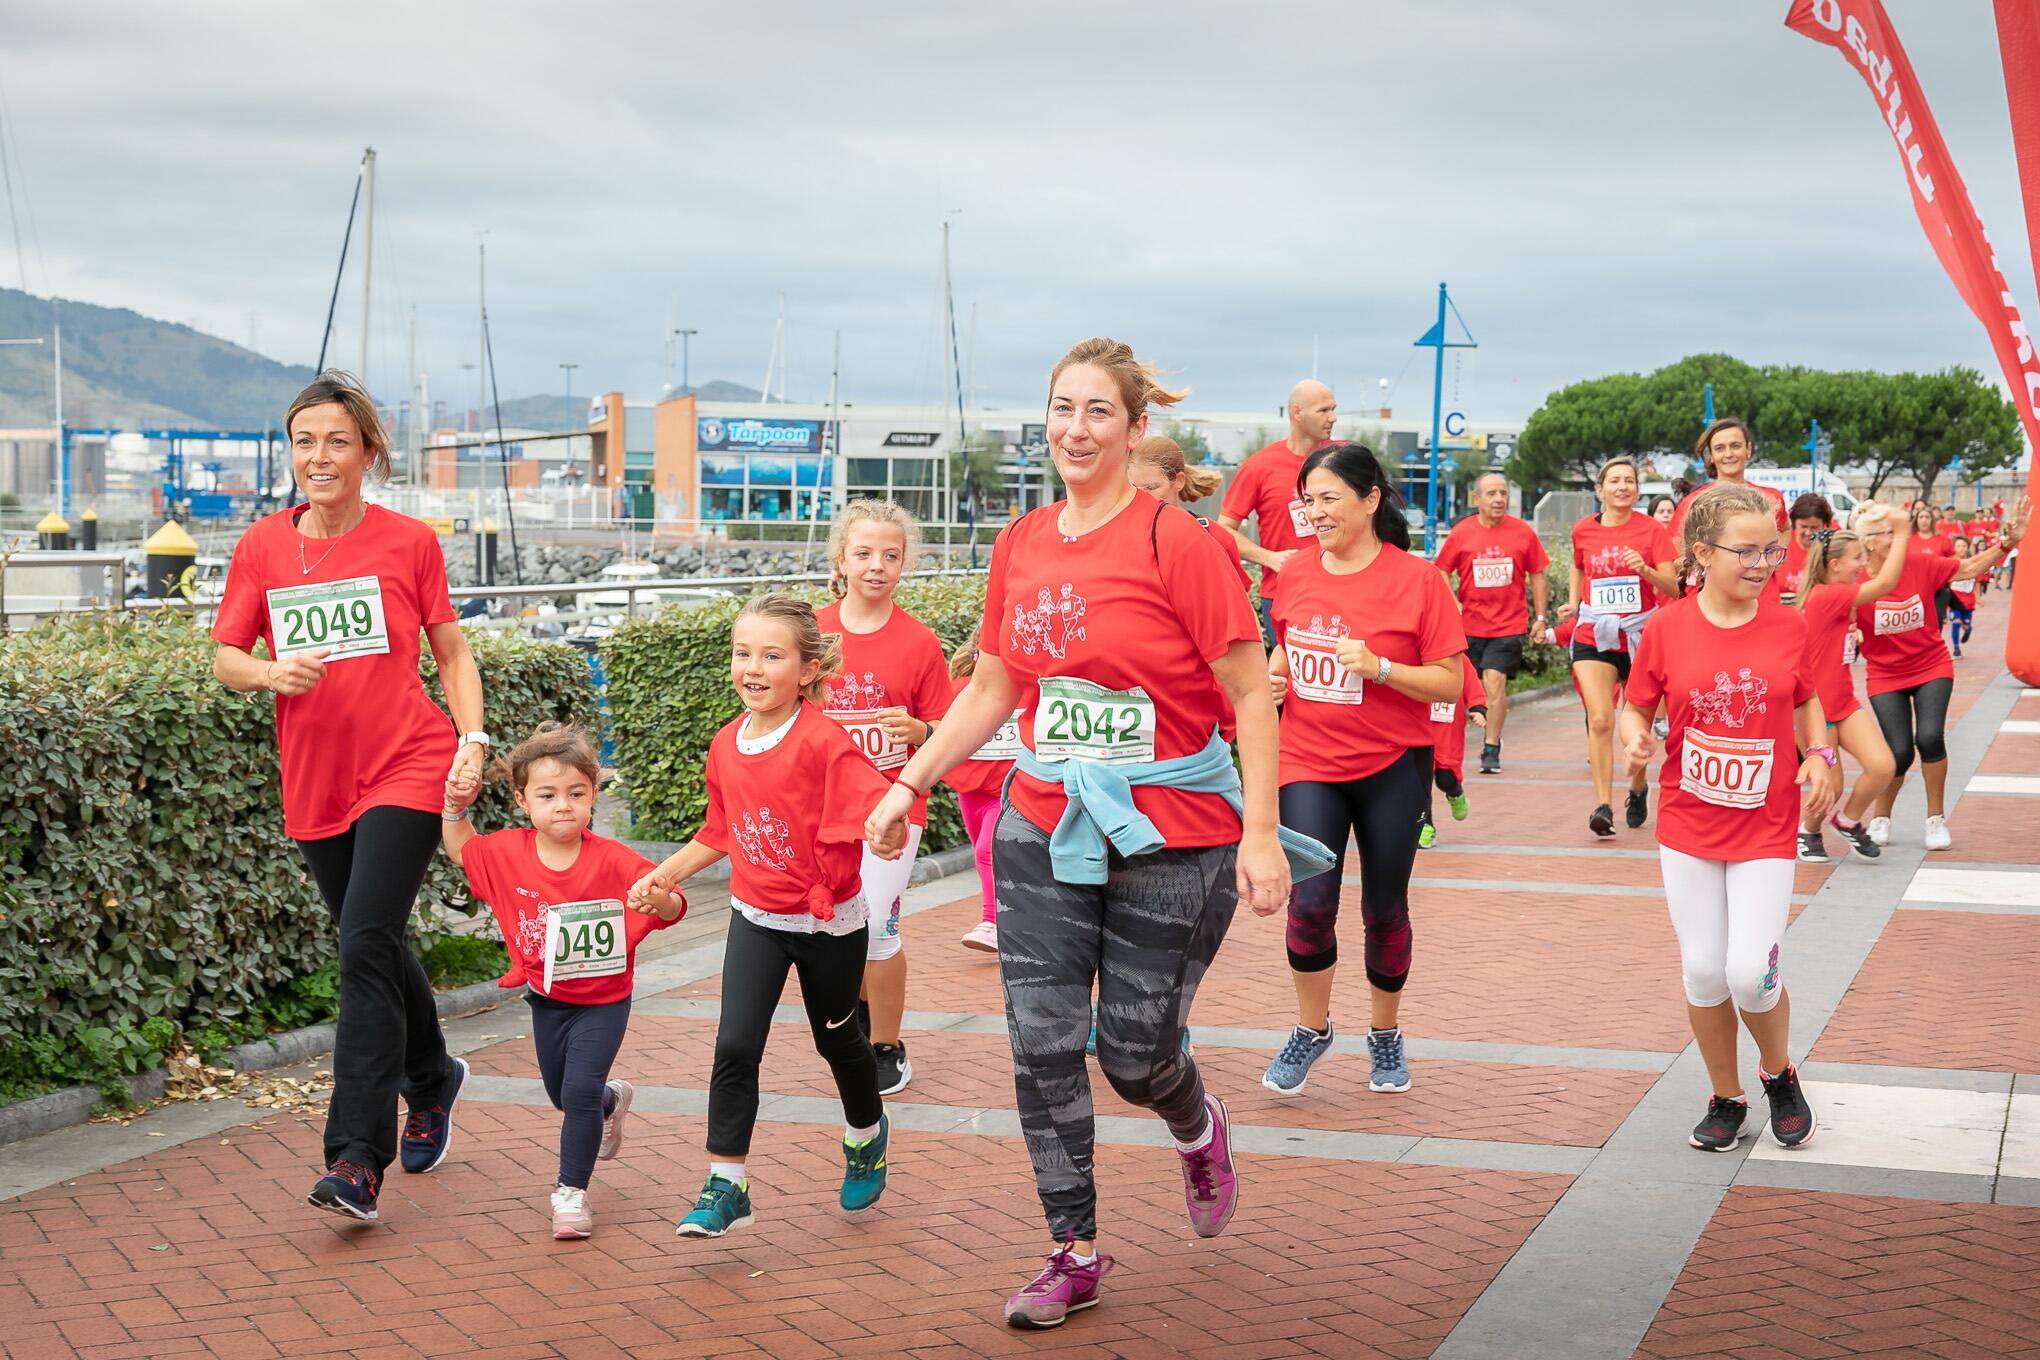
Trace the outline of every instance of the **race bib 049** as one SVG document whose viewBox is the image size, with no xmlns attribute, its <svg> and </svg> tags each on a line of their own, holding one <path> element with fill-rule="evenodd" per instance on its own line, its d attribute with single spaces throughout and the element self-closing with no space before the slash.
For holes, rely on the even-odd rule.
<svg viewBox="0 0 2040 1360">
<path fill-rule="evenodd" d="M 1903 599 L 1878 601 L 1873 607 L 1873 630 L 1875 635 L 1882 636 L 1923 629 L 1926 625 L 1926 610 L 1918 594 Z"/>
<path fill-rule="evenodd" d="M 1504 558 L 1499 559 L 1475 560 L 1472 565 L 1473 586 L 1480 589 L 1505 588 L 1514 583 L 1514 559 Z"/>
<path fill-rule="evenodd" d="M 1602 613 L 1626 614 L 1639 612 L 1643 606 L 1640 577 L 1633 575 L 1594 578 L 1589 586 L 1589 604 L 1594 611 Z"/>
<path fill-rule="evenodd" d="M 1022 711 L 1017 709 L 985 743 L 968 758 L 974 761 L 996 762 L 1016 760 L 1022 745 L 1019 733 L 1019 719 Z"/>
<path fill-rule="evenodd" d="M 824 710 L 825 715 L 843 727 L 860 750 L 882 771 L 892 771 L 903 767 L 908 758 L 907 746 L 894 740 L 872 710 Z"/>
<path fill-rule="evenodd" d="M 1290 674 L 1289 691 L 1295 697 L 1317 702 L 1356 705 L 1363 703 L 1362 676 L 1344 669 L 1336 660 L 1336 649 L 1340 639 L 1293 628 L 1286 632 L 1284 643 L 1287 653 Z"/>
<path fill-rule="evenodd" d="M 1111 763 L 1141 763 L 1154 761 L 1156 723 L 1154 702 L 1140 686 L 1118 692 L 1076 677 L 1053 676 L 1040 679 L 1040 697 L 1033 719 L 1034 751 L 1038 759 L 1052 763 L 1075 758 Z"/>
<path fill-rule="evenodd" d="M 390 649 L 379 578 L 372 575 L 338 581 L 274 588 L 266 591 L 272 654 L 278 659 L 298 653 L 330 648 L 329 661 L 364 655 L 387 654 Z"/>
<path fill-rule="evenodd" d="M 1703 801 L 1720 807 L 1742 809 L 1761 807 L 1769 796 L 1774 745 L 1770 738 L 1746 739 L 1720 737 L 1689 728 L 1684 732 L 1680 787 Z"/>
<path fill-rule="evenodd" d="M 552 905 L 547 909 L 543 991 L 550 994 L 556 982 L 573 978 L 595 978 L 622 973 L 629 964 L 622 901 L 614 899 Z"/>
</svg>

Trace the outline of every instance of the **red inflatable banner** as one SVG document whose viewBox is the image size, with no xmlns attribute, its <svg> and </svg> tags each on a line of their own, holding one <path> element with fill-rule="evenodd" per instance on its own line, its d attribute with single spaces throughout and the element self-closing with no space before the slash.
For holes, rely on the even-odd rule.
<svg viewBox="0 0 2040 1360">
<path fill-rule="evenodd" d="M 1868 85 L 1897 146 L 1917 216 L 1933 250 L 1970 311 L 1985 328 L 2023 422 L 2029 446 L 2040 451 L 2040 358 L 2001 272 L 1991 246 L 1880 0 L 1794 0 L 1785 21 L 1788 27 L 1843 54 Z M 2029 233 L 2040 229 L 2034 210 L 2039 187 L 2032 172 L 2040 172 L 2040 88 L 2035 88 L 2035 59 L 2006 44 L 2002 52 L 2023 170 Z M 2007 668 L 2028 684 L 2040 684 L 2040 589 L 2014 590 L 2007 646 Z M 2022 39 L 2040 45 L 2034 34 L 2037 0 L 1997 0 L 2000 34 L 2024 24 Z M 2040 496 L 2040 458 L 2029 472 L 2029 495 Z"/>
</svg>

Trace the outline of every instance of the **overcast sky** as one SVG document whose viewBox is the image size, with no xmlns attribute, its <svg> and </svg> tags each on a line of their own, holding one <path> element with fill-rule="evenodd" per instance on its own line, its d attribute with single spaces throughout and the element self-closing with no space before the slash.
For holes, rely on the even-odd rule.
<svg viewBox="0 0 2040 1360">
<path fill-rule="evenodd" d="M 151 3 L 0 0 L 0 71 L 42 251 L 28 250 L 28 287 L 199 325 L 289 362 L 314 361 L 359 152 L 380 152 L 369 382 L 388 401 L 404 388 L 404 318 L 416 307 L 420 366 L 456 405 L 473 386 L 477 232 L 487 229 L 491 321 L 503 396 L 558 391 L 569 360 L 575 389 L 657 395 L 667 318 L 694 329 L 692 376 L 759 383 L 784 295 L 790 399 L 826 394 L 832 333 L 841 330 L 846 401 L 939 401 L 940 224 L 951 209 L 959 326 L 976 306 L 975 386 L 981 404 L 1038 404 L 1047 368 L 1075 338 L 1120 335 L 1193 386 L 1199 409 L 1273 409 L 1313 360 L 1352 410 L 1392 379 L 1399 417 L 1429 408 L 1428 354 L 1414 351 L 1444 279 L 1481 346 L 1447 382 L 1447 397 L 1478 419 L 1517 421 L 1565 382 L 1719 348 L 1753 361 L 1893 369 L 1969 364 L 1997 376 L 1984 335 L 1940 272 L 1912 213 L 1894 148 L 1863 81 L 1837 53 L 1784 29 L 1785 0 L 1324 3 L 731 4 Z M 2029 320 L 2035 297 L 1992 22 L 1984 0 L 1888 0 L 1888 7 Z M 360 350 L 360 278 L 349 266 L 333 357 L 352 367 Z M 11 236 L 0 236 L 0 283 L 17 283 Z"/>
</svg>

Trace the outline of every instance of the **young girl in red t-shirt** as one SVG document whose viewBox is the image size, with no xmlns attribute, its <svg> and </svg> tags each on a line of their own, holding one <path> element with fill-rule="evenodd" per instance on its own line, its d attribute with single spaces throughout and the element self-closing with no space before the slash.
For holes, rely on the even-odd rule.
<svg viewBox="0 0 2040 1360">
<path fill-rule="evenodd" d="M 1697 590 L 1661 609 L 1645 629 L 1632 664 L 1620 726 L 1630 772 L 1647 769 L 1656 749 L 1650 722 L 1662 702 L 1669 724 L 1657 826 L 1668 907 L 1679 943 L 1689 1018 L 1714 1090 L 1707 1113 L 1688 1140 L 1699 1149 L 1729 1152 L 1740 1139 L 1748 1110 L 1737 1068 L 1737 1013 L 1756 1041 L 1773 1136 L 1787 1148 L 1811 1138 L 1816 1122 L 1787 1051 L 1789 1011 L 1779 963 L 1792 893 L 1794 834 L 1804 785 L 1807 812 L 1819 817 L 1831 807 L 1841 784 L 1814 681 L 1806 666 L 1806 624 L 1800 614 L 1776 601 L 1768 583 L 1786 556 L 1770 501 L 1752 488 L 1726 484 L 1701 491 L 1686 514 L 1679 580 L 1701 579 Z"/>
<path fill-rule="evenodd" d="M 1017 709 L 1013 717 L 970 757 L 941 777 L 956 795 L 960 814 L 973 851 L 983 896 L 983 918 L 962 936 L 963 947 L 994 955 L 997 951 L 996 903 L 992 859 L 993 827 L 997 820 L 1004 783 L 1014 764 L 1020 744 Z M 950 664 L 953 694 L 960 694 L 969 687 L 979 654 L 978 632 L 974 629 L 970 639 L 957 651 Z"/>
<path fill-rule="evenodd" d="M 829 550 L 836 601 L 816 612 L 822 631 L 840 636 L 841 670 L 827 679 L 826 715 L 843 725 L 876 768 L 894 780 L 914 750 L 928 742 L 952 695 L 943 646 L 932 630 L 897 605 L 893 598 L 902 576 L 920 552 L 919 526 L 911 515 L 892 501 L 860 499 L 849 502 L 832 526 Z M 905 1005 L 907 963 L 900 931 L 901 906 L 926 822 L 926 797 L 915 800 L 904 852 L 891 862 L 867 853 L 860 874 L 873 915 L 869 936 L 861 1021 L 877 1057 L 881 1094 L 896 1094 L 911 1081 L 912 1067 L 899 1031 Z"/>
<path fill-rule="evenodd" d="M 731 678 L 745 709 L 713 737 L 706 760 L 707 811 L 696 837 L 633 886 L 628 904 L 635 911 L 654 911 L 662 893 L 727 856 L 731 913 L 725 945 L 721 1011 L 709 1092 L 706 1181 L 692 1211 L 677 1225 L 680 1236 L 717 1236 L 753 1221 L 746 1164 L 757 1113 L 760 1062 L 787 974 L 796 971 L 815 1046 L 832 1070 L 844 1110 L 842 1208 L 851 1213 L 872 1206 L 885 1188 L 889 1126 L 881 1101 L 876 1057 L 857 1023 L 857 1005 L 866 965 L 867 924 L 879 910 L 863 892 L 860 875 L 865 812 L 892 786 L 845 729 L 824 716 L 825 680 L 841 658 L 833 635 L 824 634 L 809 604 L 776 592 L 751 598 L 732 625 Z M 882 859 L 897 856 L 906 837 L 898 829 L 874 850 Z"/>
<path fill-rule="evenodd" d="M 1463 781 L 1466 720 L 1485 731 L 1487 723 L 1486 692 L 1479 673 L 1468 658 L 1463 658 L 1466 676 L 1458 702 L 1448 701 L 1431 704 L 1431 715 L 1436 734 L 1433 750 L 1433 782 L 1438 791 L 1445 794 L 1454 820 L 1465 821 L 1470 809 Z M 1429 849 L 1436 841 L 1436 831 L 1430 808 L 1426 806 L 1420 823 L 1418 849 Z"/>
<path fill-rule="evenodd" d="M 600 770 L 595 745 L 580 731 L 546 722 L 503 761 L 517 803 L 532 825 L 477 836 L 466 814 L 481 786 L 474 774 L 460 771 L 447 781 L 441 828 L 442 848 L 462 868 L 473 896 L 490 905 L 511 962 L 501 985 L 526 984 L 539 1067 L 549 1099 L 562 1113 L 558 1178 L 551 1196 L 553 1237 L 563 1240 L 589 1237 L 593 1224 L 586 1197 L 594 1162 L 617 1155 L 634 1087 L 609 1075 L 628 1023 L 634 953 L 643 937 L 682 918 L 686 899 L 674 891 L 650 899 L 651 913 L 626 912 L 623 897 L 651 865 L 622 843 L 589 832 Z"/>
</svg>

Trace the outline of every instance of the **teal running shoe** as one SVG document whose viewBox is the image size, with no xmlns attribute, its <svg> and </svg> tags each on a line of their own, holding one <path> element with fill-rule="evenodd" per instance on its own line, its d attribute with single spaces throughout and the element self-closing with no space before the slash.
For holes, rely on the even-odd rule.
<svg viewBox="0 0 2040 1360">
<path fill-rule="evenodd" d="M 839 1199 L 840 1207 L 847 1212 L 856 1212 L 871 1207 L 881 1196 L 885 1188 L 887 1171 L 887 1147 L 889 1139 L 889 1116 L 882 1114 L 877 1133 L 862 1144 L 853 1145 L 846 1141 L 843 1146 L 846 1168 Z"/>
<path fill-rule="evenodd" d="M 710 1174 L 692 1211 L 681 1220 L 676 1229 L 677 1235 L 695 1237 L 718 1237 L 733 1229 L 750 1226 L 753 1222 L 752 1208 L 747 1191 L 747 1182 L 740 1184 L 720 1175 Z"/>
</svg>

